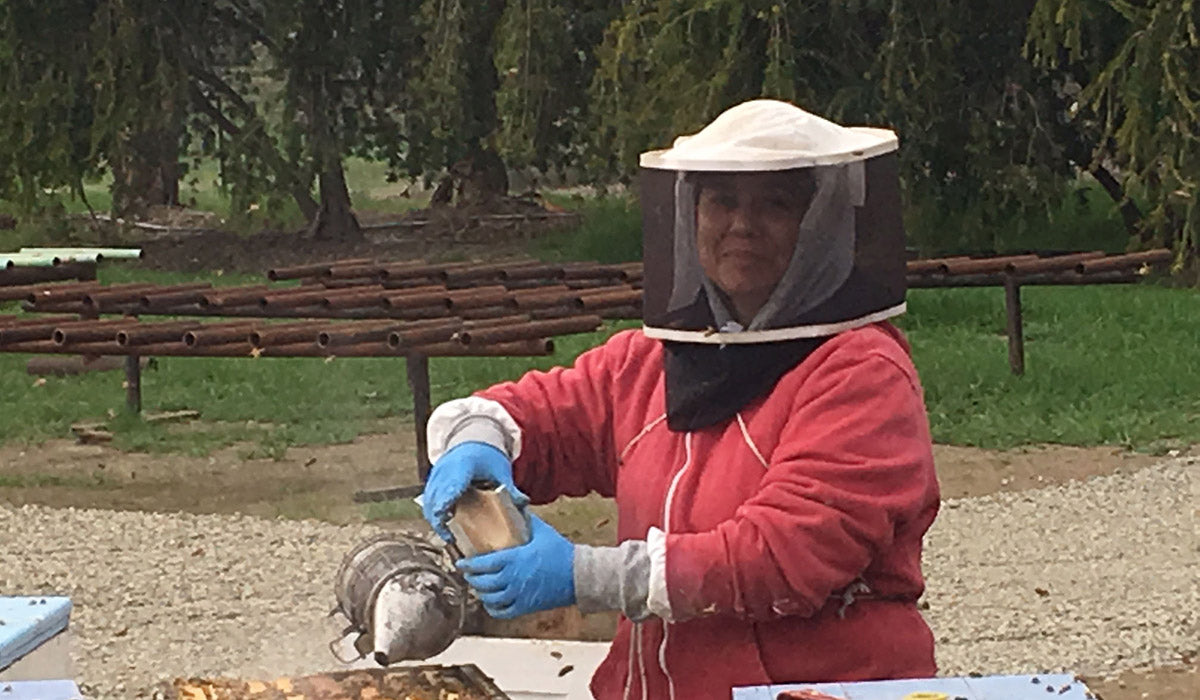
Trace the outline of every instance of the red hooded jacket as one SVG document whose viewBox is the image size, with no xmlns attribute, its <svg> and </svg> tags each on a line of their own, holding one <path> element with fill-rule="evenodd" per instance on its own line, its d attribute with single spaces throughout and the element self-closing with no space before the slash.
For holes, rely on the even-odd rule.
<svg viewBox="0 0 1200 700">
<path fill-rule="evenodd" d="M 594 492 L 615 497 L 619 512 L 618 539 L 646 539 L 651 527 L 666 532 L 665 580 L 670 622 L 656 617 L 637 625 L 622 617 L 613 646 L 591 682 L 597 698 L 645 697 L 670 699 L 729 698 L 732 687 L 787 682 L 845 681 L 934 676 L 933 638 L 916 605 L 924 587 L 920 564 L 922 538 L 938 512 L 939 494 L 922 391 L 901 332 L 883 322 L 834 336 L 783 376 L 771 392 L 749 404 L 733 420 L 698 431 L 678 434 L 666 428 L 662 345 L 637 331 L 623 332 L 580 357 L 572 368 L 531 373 L 478 394 L 501 403 L 521 428 L 523 448 L 514 465 L 515 483 L 537 503 Z"/>
</svg>

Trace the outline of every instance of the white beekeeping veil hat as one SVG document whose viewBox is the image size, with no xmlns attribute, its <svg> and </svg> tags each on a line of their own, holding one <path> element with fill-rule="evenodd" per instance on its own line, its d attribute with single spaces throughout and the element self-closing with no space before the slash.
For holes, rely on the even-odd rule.
<svg viewBox="0 0 1200 700">
<path fill-rule="evenodd" d="M 889 130 L 864 127 L 843 127 L 782 101 L 754 100 L 730 108 L 697 134 L 677 138 L 671 148 L 641 155 L 644 256 L 646 269 L 645 332 L 651 337 L 687 343 L 746 344 L 828 336 L 904 312 L 904 243 L 896 162 L 897 136 Z M 775 172 L 771 181 L 791 190 L 794 223 L 784 252 L 752 223 L 739 232 L 738 254 L 753 255 L 760 242 L 761 272 L 769 293 L 748 312 L 720 265 L 722 234 L 700 202 L 716 190 L 728 208 L 750 209 L 747 220 L 754 220 L 761 200 L 747 176 Z"/>
</svg>

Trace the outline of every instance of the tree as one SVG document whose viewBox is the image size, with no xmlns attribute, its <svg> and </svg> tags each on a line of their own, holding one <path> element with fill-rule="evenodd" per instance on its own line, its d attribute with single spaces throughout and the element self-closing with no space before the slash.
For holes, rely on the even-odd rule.
<svg viewBox="0 0 1200 700">
<path fill-rule="evenodd" d="M 269 16 L 271 23 L 258 39 L 270 56 L 273 76 L 283 85 L 283 117 L 280 126 L 283 139 L 297 153 L 308 171 L 316 173 L 321 205 L 310 219 L 310 232 L 321 237 L 352 237 L 359 234 L 359 226 L 352 210 L 342 162 L 345 155 L 391 156 L 412 148 L 404 119 L 412 108 L 413 82 L 423 46 L 416 18 L 420 1 L 360 0 L 356 2 L 331 3 L 320 0 L 269 0 L 263 15 L 248 21 L 263 25 Z"/>
<path fill-rule="evenodd" d="M 1091 167 L 1091 135 L 1062 119 L 1069 104 L 1062 81 L 1023 57 L 1028 17 L 1036 0 L 1011 3 L 964 3 L 947 0 L 863 0 L 819 3 L 717 0 L 633 0 L 609 28 L 602 48 L 592 101 L 601 129 L 595 161 L 619 173 L 631 173 L 639 151 L 665 146 L 671 136 L 696 130 L 728 106 L 760 95 L 790 100 L 814 112 L 843 123 L 883 125 L 899 131 L 906 199 L 920 209 L 978 213 L 970 225 L 934 230 L 933 247 L 982 250 L 1001 246 L 988 231 L 1022 211 L 1057 205 L 1078 166 Z"/>
<path fill-rule="evenodd" d="M 557 2 L 549 0 L 511 0 L 497 28 L 497 44 L 494 61 L 499 75 L 499 86 L 496 97 L 499 122 L 496 139 L 500 153 L 511 166 L 534 166 L 541 169 L 584 164 L 586 144 L 592 140 L 588 89 L 596 70 L 596 51 L 610 22 L 619 15 L 620 5 L 604 0 L 575 0 L 571 2 Z"/>
<path fill-rule="evenodd" d="M 1200 191 L 1200 29 L 1200 7 L 1190 0 L 1153 0 L 1138 4 L 1115 0 L 1038 0 L 1029 25 L 1028 52 L 1037 64 L 1068 74 L 1081 86 L 1071 107 L 1072 123 L 1093 125 L 1100 132 L 1103 146 L 1089 155 L 1093 161 L 1111 160 L 1120 167 L 1127 190 L 1141 193 L 1149 208 L 1137 231 L 1142 245 L 1171 245 L 1177 252 L 1177 265 L 1195 265 L 1200 254 Z"/>
<path fill-rule="evenodd" d="M 89 137 L 96 96 L 88 75 L 88 65 L 76 59 L 77 52 L 88 47 L 95 3 L 57 0 L 42 2 L 22 2 L 10 0 L 0 3 L 0 89 L 5 97 L 0 103 L 0 191 L 2 198 L 13 200 L 30 210 L 37 208 L 44 190 L 68 187 L 81 192 L 83 180 L 101 171 L 101 160 L 92 148 Z M 47 125 L 65 125 L 69 128 L 47 128 Z"/>
</svg>

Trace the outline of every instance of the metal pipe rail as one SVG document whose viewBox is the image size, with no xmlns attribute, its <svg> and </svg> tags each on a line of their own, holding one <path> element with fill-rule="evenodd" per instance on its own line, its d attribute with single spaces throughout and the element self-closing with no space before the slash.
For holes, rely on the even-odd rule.
<svg viewBox="0 0 1200 700">
<path fill-rule="evenodd" d="M 456 349 L 462 354 L 497 354 L 490 346 L 525 351 L 544 347 L 548 336 L 593 331 L 603 325 L 600 316 L 588 315 L 539 321 L 522 314 L 484 320 L 441 319 L 414 323 L 348 321 L 344 322 L 314 321 L 289 324 L 270 324 L 253 320 L 203 324 L 187 321 L 144 323 L 133 317 L 106 319 L 24 319 L 10 316 L 0 317 L 0 352 L 26 352 L 121 355 L 226 356 L 241 354 L 257 356 L 286 356 L 293 351 L 298 356 L 394 356 L 425 351 L 427 347 L 437 346 L 442 356 Z"/>
</svg>

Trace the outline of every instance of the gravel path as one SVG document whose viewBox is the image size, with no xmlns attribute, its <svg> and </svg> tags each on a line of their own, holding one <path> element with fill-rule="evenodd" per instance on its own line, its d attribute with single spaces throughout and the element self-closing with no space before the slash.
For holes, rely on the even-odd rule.
<svg viewBox="0 0 1200 700">
<path fill-rule="evenodd" d="M 941 672 L 947 675 L 1062 670 L 1103 675 L 1138 666 L 1174 663 L 1200 647 L 1200 550 L 1196 522 L 1200 493 L 1200 459 L 1175 459 L 1141 471 L 1033 491 L 948 501 L 927 540 L 928 618 L 937 636 Z M 376 528 L 335 526 L 311 521 L 272 521 L 252 518 L 0 506 L 0 592 L 29 595 L 58 593 L 72 596 L 78 679 L 85 692 L 96 698 L 136 697 L 161 680 L 177 676 L 273 677 L 331 668 L 325 643 L 337 631 L 325 616 L 332 607 L 332 577 L 344 552 Z"/>
</svg>

